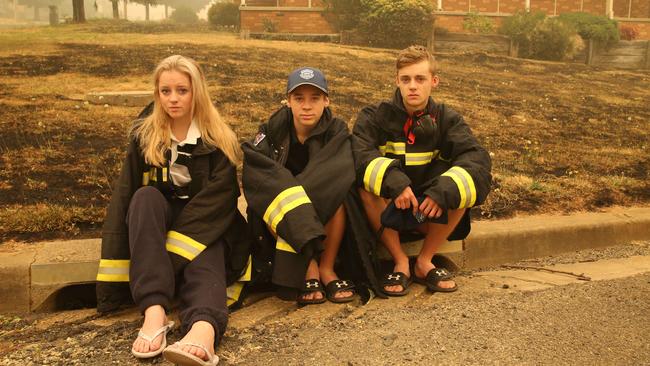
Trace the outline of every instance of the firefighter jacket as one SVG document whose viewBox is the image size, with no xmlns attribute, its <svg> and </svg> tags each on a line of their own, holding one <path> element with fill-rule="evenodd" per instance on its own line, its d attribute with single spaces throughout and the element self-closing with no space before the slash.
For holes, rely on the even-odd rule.
<svg viewBox="0 0 650 366">
<path fill-rule="evenodd" d="M 430 98 L 425 110 L 411 117 L 404 108 L 400 92 L 398 88 L 392 101 L 365 108 L 360 112 L 353 130 L 353 151 L 358 184 L 366 190 L 378 196 L 394 199 L 409 185 L 417 196 L 426 195 L 430 197 L 444 209 L 469 208 L 484 202 L 490 190 L 491 176 L 491 160 L 486 150 L 480 145 L 463 119 L 459 114 L 443 104 L 437 104 Z M 409 123 L 405 128 L 405 123 L 410 119 Z"/>
<path fill-rule="evenodd" d="M 245 220 L 237 208 L 237 199 L 240 193 L 235 168 L 220 149 L 204 144 L 199 138 L 191 151 L 188 168 L 192 179 L 186 192 L 189 196 L 184 207 L 168 232 L 166 246 L 177 271 L 196 257 L 207 247 L 220 240 L 225 241 L 226 274 L 228 286 L 228 305 L 236 304 L 243 287 L 243 282 L 250 278 L 250 237 L 247 233 Z M 137 189 L 143 186 L 154 186 L 169 198 L 174 189 L 169 174 L 169 160 L 165 167 L 150 166 L 145 161 L 136 138 L 131 138 L 119 178 L 116 182 L 103 227 L 101 257 L 97 278 L 97 291 L 98 311 L 103 312 L 114 310 L 124 302 L 132 302 L 128 288 L 129 274 L 129 258 L 128 229 L 125 219 L 131 198 Z"/>
<path fill-rule="evenodd" d="M 295 176 L 285 166 L 289 152 L 291 130 L 293 126 L 293 117 L 289 107 L 283 107 L 274 113 L 267 123 L 263 124 L 254 140 L 243 144 L 244 160 L 242 181 L 244 193 L 248 204 L 248 221 L 256 241 L 253 257 L 255 274 L 268 273 L 273 283 L 288 287 L 298 288 L 303 285 L 305 272 L 310 259 L 315 257 L 322 250 L 319 246 L 325 234 L 324 226 L 343 202 L 354 183 L 355 178 L 349 131 L 345 122 L 333 117 L 329 107 L 325 109 L 323 115 L 311 134 L 304 142 L 309 152 L 309 160 L 303 171 Z M 273 235 L 265 229 L 271 228 Z"/>
</svg>

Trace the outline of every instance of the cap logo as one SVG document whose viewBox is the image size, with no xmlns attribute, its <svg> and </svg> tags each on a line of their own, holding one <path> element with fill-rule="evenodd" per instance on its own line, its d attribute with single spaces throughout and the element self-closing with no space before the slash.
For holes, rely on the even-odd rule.
<svg viewBox="0 0 650 366">
<path fill-rule="evenodd" d="M 303 79 L 308 80 L 313 78 L 314 76 L 314 71 L 310 69 L 305 69 L 300 71 L 300 77 Z"/>
</svg>

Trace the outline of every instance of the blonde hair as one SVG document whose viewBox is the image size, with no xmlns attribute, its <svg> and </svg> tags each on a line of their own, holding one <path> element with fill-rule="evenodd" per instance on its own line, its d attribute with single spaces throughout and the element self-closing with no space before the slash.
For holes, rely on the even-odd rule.
<svg viewBox="0 0 650 366">
<path fill-rule="evenodd" d="M 437 66 L 434 56 L 424 47 L 417 45 L 412 45 L 400 51 L 397 58 L 396 65 L 396 70 L 398 71 L 403 68 L 423 61 L 428 61 L 431 74 L 436 76 Z"/>
<path fill-rule="evenodd" d="M 210 99 L 204 74 L 195 60 L 179 55 L 173 55 L 161 61 L 156 68 L 153 75 L 154 83 L 154 105 L 152 114 L 145 119 L 142 123 L 134 127 L 133 133 L 137 137 L 146 162 L 154 166 L 163 166 L 165 162 L 165 151 L 171 147 L 171 136 L 170 127 L 172 119 L 165 111 L 160 101 L 159 88 L 159 81 L 162 73 L 168 71 L 177 71 L 183 73 L 189 77 L 193 96 L 191 112 L 192 117 L 196 122 L 201 134 L 201 138 L 204 143 L 220 149 L 233 165 L 237 165 L 241 159 L 241 152 L 236 135 L 224 121 Z"/>
</svg>

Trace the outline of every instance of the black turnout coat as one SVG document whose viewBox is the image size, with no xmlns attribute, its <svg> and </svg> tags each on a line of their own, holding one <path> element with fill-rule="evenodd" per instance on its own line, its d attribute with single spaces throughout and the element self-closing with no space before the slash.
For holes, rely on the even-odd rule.
<svg viewBox="0 0 650 366">
<path fill-rule="evenodd" d="M 253 252 L 253 281 L 258 284 L 271 283 L 292 288 L 301 288 L 309 259 L 315 257 L 321 249 L 317 245 L 324 236 L 324 224 L 328 222 L 339 206 L 344 205 L 346 213 L 346 230 L 339 250 L 336 269 L 339 276 L 353 280 L 364 303 L 370 298 L 372 289 L 379 296 L 386 297 L 379 291 L 380 286 L 376 276 L 379 264 L 375 256 L 376 237 L 370 228 L 357 191 L 349 132 L 345 122 L 332 116 L 330 109 L 326 108 L 318 125 L 305 141 L 309 154 L 309 162 L 303 171 L 295 177 L 285 166 L 289 151 L 293 118 L 289 108 L 283 107 L 273 114 L 267 123 L 261 125 L 259 132 L 253 140 L 242 145 L 244 153 L 243 183 L 244 193 L 248 203 L 248 220 L 251 233 L 254 237 Z M 273 227 L 275 232 L 282 240 L 277 241 L 267 227 Z"/>
<path fill-rule="evenodd" d="M 237 207 L 237 199 L 240 194 L 235 167 L 219 149 L 205 144 L 199 139 L 191 152 L 191 162 L 188 167 L 192 180 L 189 186 L 189 198 L 167 235 L 184 244 L 186 248 L 193 248 L 191 252 L 182 251 L 174 252 L 170 250 L 174 267 L 177 272 L 204 249 L 220 240 L 225 242 L 227 284 L 234 285 L 236 298 L 230 295 L 234 288 L 229 287 L 229 305 L 236 303 L 241 292 L 241 284 L 238 280 L 245 279 L 250 263 L 250 251 L 251 241 L 246 228 L 246 222 Z M 125 219 L 131 198 L 138 188 L 148 185 L 157 188 L 167 197 L 172 193 L 171 180 L 168 175 L 169 167 L 169 155 L 167 165 L 162 168 L 146 164 L 137 140 L 131 137 L 119 178 L 115 182 L 102 233 L 101 259 L 97 279 L 97 295 L 98 311 L 103 312 L 117 309 L 121 304 L 132 302 L 128 286 L 128 272 L 129 258 L 128 229 Z"/>
<path fill-rule="evenodd" d="M 409 142 L 404 127 L 409 116 L 404 107 L 399 89 L 397 89 L 392 100 L 364 108 L 359 114 L 353 130 L 352 144 L 358 185 L 378 196 L 394 199 L 409 185 L 417 196 L 428 195 L 444 209 L 468 208 L 481 204 L 486 198 L 490 190 L 491 176 L 491 160 L 487 151 L 480 145 L 463 119 L 458 113 L 443 104 L 437 104 L 430 98 L 425 110 L 419 117 L 413 117 L 412 131 L 415 141 Z M 450 239 L 463 239 L 469 232 L 469 209 Z"/>
</svg>

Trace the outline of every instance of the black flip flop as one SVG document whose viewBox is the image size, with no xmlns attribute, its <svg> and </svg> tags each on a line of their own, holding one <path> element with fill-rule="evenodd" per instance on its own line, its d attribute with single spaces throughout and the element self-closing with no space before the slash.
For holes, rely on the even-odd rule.
<svg viewBox="0 0 650 366">
<path fill-rule="evenodd" d="M 346 303 L 352 301 L 354 297 L 355 293 L 355 286 L 353 282 L 348 280 L 342 280 L 338 279 L 329 282 L 325 287 L 326 296 L 329 301 L 335 303 Z M 337 293 L 347 291 L 352 292 L 352 295 L 346 297 L 338 298 L 336 296 Z"/>
<path fill-rule="evenodd" d="M 451 273 L 447 269 L 443 268 L 432 268 L 423 279 L 413 275 L 415 282 L 420 284 L 425 285 L 430 292 L 455 292 L 458 288 L 457 284 L 451 288 L 444 288 L 439 286 L 439 281 L 444 281 L 451 280 L 453 277 Z"/>
<path fill-rule="evenodd" d="M 318 304 L 323 303 L 327 300 L 326 295 L 321 282 L 316 279 L 312 279 L 308 280 L 305 280 L 304 285 L 299 294 L 296 302 L 300 305 Z M 315 292 L 320 292 L 323 296 L 319 299 L 305 299 L 304 296 Z"/>
<path fill-rule="evenodd" d="M 411 279 L 405 273 L 401 272 L 392 272 L 385 275 L 381 283 L 381 288 L 383 293 L 389 296 L 403 296 L 409 293 L 408 288 L 411 283 Z M 395 286 L 397 285 L 402 286 L 403 290 L 401 291 L 386 291 L 384 287 L 391 286 Z"/>
</svg>

